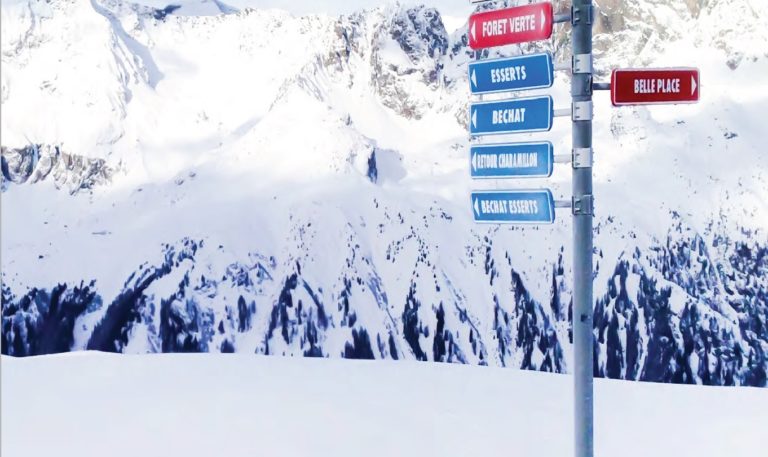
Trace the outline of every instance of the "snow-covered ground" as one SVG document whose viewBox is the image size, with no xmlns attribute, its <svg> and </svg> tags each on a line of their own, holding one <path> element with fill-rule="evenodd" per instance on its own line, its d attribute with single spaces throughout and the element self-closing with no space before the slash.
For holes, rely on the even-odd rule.
<svg viewBox="0 0 768 457">
<path fill-rule="evenodd" d="M 539 457 L 572 455 L 572 377 L 504 369 L 409 362 L 371 362 L 233 355 L 186 355 L 120 356 L 84 353 L 24 359 L 2 358 L 2 457 L 176 456 L 193 457 L 228 456 L 369 456 L 496 456 Z M 685 456 L 710 457 L 755 457 L 768 452 L 768 390 L 694 387 L 598 380 L 595 393 L 596 456 L 614 457 Z"/>
<path fill-rule="evenodd" d="M 135 353 L 201 351 L 459 362 L 565 372 L 570 371 L 571 225 L 567 210 L 558 213 L 555 225 L 523 228 L 474 225 L 468 195 L 476 188 L 549 187 L 559 200 L 570 197 L 571 168 L 559 164 L 550 180 L 472 182 L 469 177 L 467 62 L 477 57 L 466 46 L 466 26 L 441 17 L 439 8 L 388 5 L 347 15 L 299 15 L 251 2 L 181 0 L 179 9 L 163 8 L 163 1 L 63 0 L 47 2 L 2 0 L 0 96 L 2 149 L 2 350 L 20 356 L 89 349 Z M 681 1 L 602 2 L 595 31 L 597 79 L 604 80 L 613 66 L 700 66 L 702 102 L 687 106 L 612 108 L 606 92 L 595 95 L 595 336 L 600 376 L 656 381 L 765 386 L 768 374 L 768 177 L 763 124 L 768 104 L 766 44 L 768 40 L 768 4 L 761 0 L 716 0 L 703 6 Z M 570 59 L 567 26 L 558 24 L 552 41 L 496 49 L 487 57 L 550 50 L 559 63 Z M 550 139 L 560 155 L 571 149 L 568 119 L 557 119 L 552 133 L 516 136 L 509 141 Z M 559 109 L 569 102 L 569 75 L 559 72 L 551 92 Z"/>
</svg>

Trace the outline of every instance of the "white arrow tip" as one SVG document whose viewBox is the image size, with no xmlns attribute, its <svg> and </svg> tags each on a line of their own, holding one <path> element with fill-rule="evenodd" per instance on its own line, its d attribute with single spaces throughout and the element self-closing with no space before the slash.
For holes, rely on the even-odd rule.
<svg viewBox="0 0 768 457">
<path fill-rule="evenodd" d="M 477 154 L 475 153 L 472 154 L 472 159 L 471 161 L 473 170 L 476 171 L 477 169 Z"/>
<path fill-rule="evenodd" d="M 545 19 L 545 15 L 543 11 L 541 11 L 540 16 L 541 20 L 540 25 L 541 23 L 541 27 L 542 31 L 544 29 Z"/>
<path fill-rule="evenodd" d="M 476 110 L 473 110 L 472 113 L 472 124 L 474 128 L 477 128 L 477 114 Z"/>
<path fill-rule="evenodd" d="M 476 40 L 476 27 L 475 22 L 472 22 L 471 25 L 470 29 L 471 35 L 473 40 Z"/>
<path fill-rule="evenodd" d="M 477 199 L 474 199 L 474 205 L 473 203 L 474 210 L 477 216 L 480 216 L 479 203 Z"/>
<path fill-rule="evenodd" d="M 697 86 L 696 79 L 694 76 L 691 76 L 692 89 L 691 94 L 692 95 L 696 93 Z"/>
<path fill-rule="evenodd" d="M 475 86 L 476 87 L 477 86 L 476 73 L 474 69 L 473 70 L 471 75 L 471 79 L 474 87 Z"/>
</svg>

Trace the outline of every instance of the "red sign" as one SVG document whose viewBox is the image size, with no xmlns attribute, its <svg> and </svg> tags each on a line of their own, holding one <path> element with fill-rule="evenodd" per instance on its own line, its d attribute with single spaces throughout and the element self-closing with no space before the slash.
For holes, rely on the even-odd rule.
<svg viewBox="0 0 768 457">
<path fill-rule="evenodd" d="M 469 46 L 474 50 L 506 45 L 547 39 L 552 35 L 553 23 L 553 8 L 551 3 L 538 3 L 528 5 L 473 14 L 469 20 Z"/>
<path fill-rule="evenodd" d="M 611 82 L 611 98 L 614 106 L 627 105 L 662 104 L 694 103 L 699 101 L 700 90 L 699 85 L 699 70 L 694 68 L 677 68 L 673 69 L 617 69 L 613 71 Z"/>
</svg>

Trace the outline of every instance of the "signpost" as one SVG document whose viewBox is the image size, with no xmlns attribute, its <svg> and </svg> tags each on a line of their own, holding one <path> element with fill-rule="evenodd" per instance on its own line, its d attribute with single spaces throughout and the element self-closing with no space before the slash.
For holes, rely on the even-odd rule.
<svg viewBox="0 0 768 457">
<path fill-rule="evenodd" d="M 553 25 L 553 8 L 551 3 L 545 2 L 497 10 L 488 11 L 474 14 L 469 18 L 469 47 L 475 50 L 506 45 L 547 39 L 552 35 Z"/>
<path fill-rule="evenodd" d="M 550 177 L 553 171 L 554 158 L 553 145 L 549 142 L 533 142 L 529 143 L 495 144 L 491 145 L 479 145 L 471 147 L 470 169 L 472 178 L 482 179 L 487 178 L 534 177 Z"/>
<path fill-rule="evenodd" d="M 552 126 L 554 112 L 553 107 L 553 101 L 551 95 L 507 100 L 475 103 L 470 105 L 470 134 L 475 135 L 487 135 L 528 132 L 549 131 Z"/>
<path fill-rule="evenodd" d="M 617 69 L 613 71 L 611 81 L 611 99 L 614 106 L 649 104 L 694 103 L 699 101 L 699 70 L 694 68 L 681 68 L 679 69 Z"/>
<path fill-rule="evenodd" d="M 552 194 L 548 189 L 536 190 L 485 191 L 473 192 L 471 198 L 475 221 L 481 223 L 547 224 L 553 223 L 555 218 L 554 200 Z"/>
<path fill-rule="evenodd" d="M 474 62 L 469 64 L 469 71 L 470 89 L 472 94 L 483 94 L 510 91 L 538 89 L 551 87 L 554 80 L 554 73 L 551 53 L 541 53 L 507 58 Z"/>
<path fill-rule="evenodd" d="M 594 351 L 593 304 L 593 230 L 594 200 L 593 189 L 592 98 L 593 90 L 610 90 L 613 106 L 631 105 L 693 103 L 700 100 L 699 70 L 692 68 L 651 69 L 618 69 L 613 71 L 610 84 L 593 82 L 592 25 L 594 21 L 593 0 L 572 0 L 570 13 L 554 15 L 551 3 L 540 3 L 473 14 L 469 20 L 469 46 L 476 50 L 545 39 L 552 35 L 553 23 L 568 21 L 572 24 L 571 85 L 571 109 L 554 111 L 552 96 L 543 96 L 471 103 L 469 128 L 472 138 L 485 135 L 550 131 L 554 115 L 570 114 L 572 122 L 572 196 L 570 201 L 554 201 L 550 190 L 474 191 L 470 199 L 475 222 L 501 224 L 549 224 L 554 222 L 556 207 L 570 207 L 573 217 L 573 305 L 574 447 L 576 457 L 594 456 L 593 435 L 593 363 Z M 551 142 L 500 144 L 474 144 L 470 151 L 470 172 L 473 179 L 495 178 L 550 177 L 555 159 Z M 546 88 L 553 85 L 553 57 L 545 53 L 474 62 L 469 64 L 470 93 L 474 95 Z M 485 0 L 469 0 L 478 4 Z"/>
</svg>

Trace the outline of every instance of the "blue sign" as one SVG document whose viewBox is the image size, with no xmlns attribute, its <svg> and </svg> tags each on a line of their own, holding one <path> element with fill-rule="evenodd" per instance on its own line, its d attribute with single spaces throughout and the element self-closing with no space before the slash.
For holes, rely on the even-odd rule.
<svg viewBox="0 0 768 457">
<path fill-rule="evenodd" d="M 476 103 L 470 105 L 470 135 L 485 135 L 530 132 L 549 131 L 552 126 L 554 112 L 553 107 L 553 101 L 551 96 L 543 96 L 539 97 L 521 98 L 507 100 Z"/>
<path fill-rule="evenodd" d="M 470 170 L 472 178 L 538 177 L 550 177 L 553 171 L 554 156 L 553 145 L 549 142 L 533 142 L 529 143 L 519 143 L 488 145 L 477 145 L 471 147 L 470 160 Z"/>
<path fill-rule="evenodd" d="M 472 193 L 472 208 L 475 222 L 483 223 L 535 224 L 550 224 L 554 222 L 555 216 L 554 200 L 552 194 L 548 189 L 536 190 L 486 191 L 477 191 Z"/>
<path fill-rule="evenodd" d="M 549 53 L 541 53 L 507 58 L 475 62 L 469 64 L 469 71 L 470 89 L 472 94 L 484 94 L 489 93 L 547 88 L 553 85 L 554 77 L 552 57 Z"/>
</svg>

